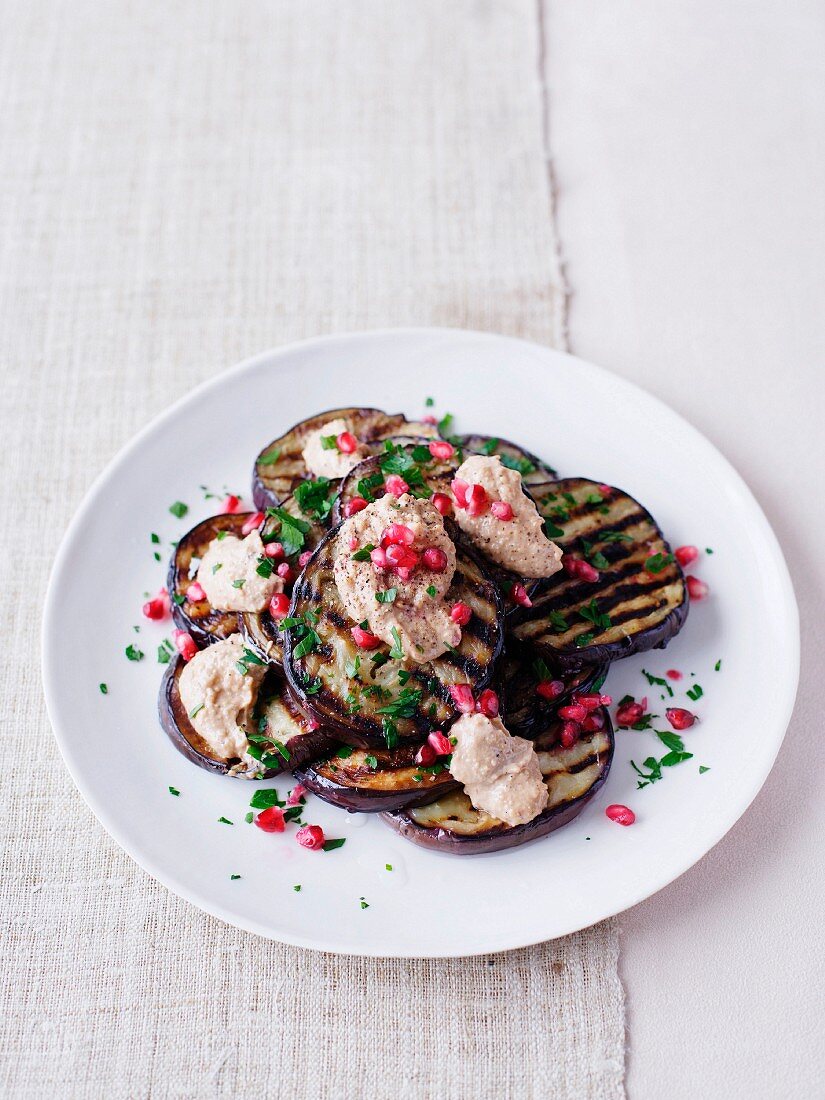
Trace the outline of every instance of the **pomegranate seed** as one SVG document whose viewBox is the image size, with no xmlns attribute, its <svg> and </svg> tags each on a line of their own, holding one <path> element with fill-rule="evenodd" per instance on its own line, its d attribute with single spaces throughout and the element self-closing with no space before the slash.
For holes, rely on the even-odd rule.
<svg viewBox="0 0 825 1100">
<path fill-rule="evenodd" d="M 566 720 L 563 724 L 560 736 L 560 741 L 563 748 L 571 748 L 578 741 L 580 733 L 580 726 L 576 721 L 570 720 Z"/>
<path fill-rule="evenodd" d="M 577 575 L 583 580 L 590 583 L 596 583 L 599 579 L 599 573 L 590 563 L 580 560 L 577 569 Z"/>
<path fill-rule="evenodd" d="M 681 708 L 669 708 L 665 710 L 665 715 L 672 728 L 678 731 L 682 731 L 691 728 L 697 720 L 696 716 L 688 710 Z"/>
<path fill-rule="evenodd" d="M 197 647 L 192 637 L 188 632 L 181 630 L 175 630 L 173 636 L 175 646 L 185 661 L 191 660 L 197 652 Z"/>
<path fill-rule="evenodd" d="M 514 517 L 513 507 L 507 501 L 496 501 L 491 504 L 490 509 L 491 513 L 498 519 L 502 521 L 511 521 Z"/>
<path fill-rule="evenodd" d="M 307 565 L 311 558 L 313 551 L 307 550 L 301 553 L 298 560 L 299 567 L 302 569 Z"/>
<path fill-rule="evenodd" d="M 269 605 L 269 612 L 273 619 L 280 620 L 288 615 L 290 604 L 290 598 L 284 593 L 277 593 L 272 598 Z"/>
<path fill-rule="evenodd" d="M 238 512 L 240 502 L 238 497 L 230 494 L 225 499 L 222 506 L 222 514 L 232 514 Z"/>
<path fill-rule="evenodd" d="M 280 807 L 272 806 L 261 811 L 254 819 L 254 824 L 264 831 L 269 833 L 280 832 L 284 832 L 285 828 L 285 821 L 283 811 Z"/>
<path fill-rule="evenodd" d="M 406 481 L 398 475 L 392 474 L 385 479 L 385 489 L 391 495 L 397 498 L 409 491 L 409 487 Z"/>
<path fill-rule="evenodd" d="M 677 681 L 681 680 L 683 676 L 682 672 L 676 669 L 670 669 L 665 672 L 666 677 L 672 680 Z"/>
<path fill-rule="evenodd" d="M 428 743 L 424 743 L 416 754 L 415 759 L 416 764 L 426 767 L 434 763 L 437 754 L 432 745 Z"/>
<path fill-rule="evenodd" d="M 401 546 L 410 546 L 414 543 L 415 535 L 411 528 L 403 524 L 397 523 L 391 523 L 384 531 L 381 538 L 381 544 L 385 547 L 390 544 Z"/>
<path fill-rule="evenodd" d="M 456 478 L 451 481 L 451 489 L 455 498 L 456 502 L 460 508 L 465 508 L 467 501 L 466 499 L 469 488 L 469 483 L 461 479 Z"/>
<path fill-rule="evenodd" d="M 242 536 L 247 536 L 259 527 L 264 521 L 265 517 L 263 512 L 256 512 L 251 515 L 244 523 L 241 530 Z"/>
<path fill-rule="evenodd" d="M 477 705 L 477 710 L 488 718 L 493 718 L 498 716 L 500 708 L 499 698 L 496 692 L 491 689 L 485 689 L 479 697 Z"/>
<path fill-rule="evenodd" d="M 687 585 L 689 597 L 693 601 L 700 601 L 706 598 L 709 592 L 708 585 L 696 577 L 689 574 L 687 578 Z"/>
<path fill-rule="evenodd" d="M 639 702 L 631 701 L 618 707 L 616 714 L 616 721 L 619 726 L 626 727 L 632 726 L 641 720 L 646 710 L 647 704 L 647 698 L 645 697 Z"/>
<path fill-rule="evenodd" d="M 360 648 L 369 650 L 375 648 L 381 644 L 381 639 L 375 635 L 358 626 L 351 627 L 351 633 L 356 645 Z"/>
<path fill-rule="evenodd" d="M 190 602 L 201 602 L 207 599 L 206 594 L 201 585 L 197 582 L 192 582 L 186 591 L 186 599 Z"/>
<path fill-rule="evenodd" d="M 564 572 L 571 576 L 576 576 L 578 572 L 578 565 L 580 560 L 567 554 L 563 556 L 562 565 Z"/>
<path fill-rule="evenodd" d="M 435 547 L 430 547 L 423 551 L 422 559 L 425 567 L 432 572 L 441 573 L 446 569 L 448 562 L 447 556 L 445 552 L 439 548 Z"/>
<path fill-rule="evenodd" d="M 340 453 L 351 454 L 357 450 L 358 442 L 354 435 L 348 431 L 343 431 L 336 437 L 336 445 Z"/>
<path fill-rule="evenodd" d="M 167 612 L 166 607 L 162 598 L 158 597 L 144 603 L 142 607 L 142 612 L 145 617 L 151 620 L 161 620 L 165 617 Z"/>
<path fill-rule="evenodd" d="M 325 837 L 323 829 L 317 825 L 309 825 L 299 829 L 296 834 L 296 839 L 299 844 L 309 850 L 321 850 L 325 842 Z"/>
<path fill-rule="evenodd" d="M 603 483 L 601 483 L 597 486 L 604 499 L 609 498 L 612 494 L 614 490 L 613 487 Z"/>
<path fill-rule="evenodd" d="M 510 596 L 514 603 L 526 608 L 532 607 L 532 601 L 528 595 L 525 587 L 519 583 L 514 583 L 510 591 Z"/>
<path fill-rule="evenodd" d="M 306 788 L 301 784 L 297 784 L 288 795 L 287 800 L 287 805 L 292 806 L 300 804 L 300 801 L 306 793 Z"/>
<path fill-rule="evenodd" d="M 266 544 L 264 551 L 266 557 L 272 560 L 281 560 L 285 555 L 284 546 L 279 542 L 272 542 Z"/>
<path fill-rule="evenodd" d="M 472 690 L 469 684 L 454 684 L 449 687 L 450 694 L 457 710 L 462 713 L 472 713 L 475 709 L 475 705 Z"/>
<path fill-rule="evenodd" d="M 605 808 L 605 813 L 608 818 L 618 824 L 624 826 L 631 826 L 636 820 L 636 816 L 634 812 L 626 806 L 619 804 L 612 804 Z"/>
<path fill-rule="evenodd" d="M 305 717 L 304 721 L 307 730 L 312 731 L 316 730 L 320 728 L 320 724 L 315 717 L 310 715 Z"/>
<path fill-rule="evenodd" d="M 599 710 L 587 714 L 581 725 L 584 732 L 594 732 L 603 729 L 605 724 L 605 719 L 603 711 Z"/>
<path fill-rule="evenodd" d="M 573 695 L 573 702 L 584 706 L 586 710 L 592 711 L 601 706 L 609 706 L 613 701 L 611 696 L 597 693 L 582 693 Z"/>
<path fill-rule="evenodd" d="M 476 516 L 484 514 L 489 509 L 489 501 L 488 494 L 482 485 L 474 484 L 469 487 L 466 496 L 466 509 L 469 515 Z"/>
<path fill-rule="evenodd" d="M 427 424 L 435 426 L 438 422 L 436 417 L 432 414 L 428 414 L 421 417 L 421 422 Z"/>
<path fill-rule="evenodd" d="M 344 507 L 344 515 L 348 518 L 358 513 L 367 507 L 367 502 L 364 498 L 356 496 L 347 501 Z"/>
<path fill-rule="evenodd" d="M 443 493 L 435 493 L 431 499 L 431 503 L 442 516 L 449 516 L 452 512 L 452 503 L 449 497 Z"/>
<path fill-rule="evenodd" d="M 389 566 L 386 551 L 380 547 L 375 547 L 370 553 L 370 558 L 374 567 L 379 570 L 386 570 Z"/>
<path fill-rule="evenodd" d="M 289 581 L 292 577 L 292 570 L 288 562 L 283 562 L 277 566 L 276 574 L 285 581 Z"/>
<path fill-rule="evenodd" d="M 430 732 L 428 736 L 427 741 L 437 755 L 445 755 L 451 753 L 453 747 L 449 739 L 443 732 L 435 730 Z"/>
<path fill-rule="evenodd" d="M 460 626 L 464 626 L 470 621 L 472 614 L 472 610 L 466 603 L 458 602 L 452 606 L 450 613 L 451 620 Z"/>
<path fill-rule="evenodd" d="M 697 547 L 693 545 L 684 545 L 675 549 L 674 554 L 678 562 L 682 567 L 686 567 L 696 560 L 699 556 L 699 551 Z"/>
<path fill-rule="evenodd" d="M 428 447 L 431 455 L 435 458 L 442 460 L 449 460 L 455 453 L 455 449 L 453 445 L 445 441 L 434 441 L 429 443 Z"/>
<path fill-rule="evenodd" d="M 359 541 L 356 535 L 352 535 L 349 540 L 349 549 L 352 551 L 356 551 L 359 547 Z"/>
<path fill-rule="evenodd" d="M 573 703 L 559 708 L 558 713 L 561 718 L 570 720 L 577 723 L 581 723 L 588 713 L 587 708 L 581 704 Z"/>
<path fill-rule="evenodd" d="M 546 680 L 538 683 L 536 687 L 536 693 L 548 700 L 552 700 L 561 696 L 565 690 L 565 686 L 564 682 L 557 680 L 550 681 Z"/>
</svg>

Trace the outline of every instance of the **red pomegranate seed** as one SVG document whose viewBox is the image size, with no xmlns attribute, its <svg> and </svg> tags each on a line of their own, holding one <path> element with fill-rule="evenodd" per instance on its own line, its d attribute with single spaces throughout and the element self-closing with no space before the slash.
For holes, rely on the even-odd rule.
<svg viewBox="0 0 825 1100">
<path fill-rule="evenodd" d="M 582 724 L 582 730 L 586 732 L 593 732 L 598 731 L 604 728 L 605 722 L 604 712 L 599 710 L 588 713 Z"/>
<path fill-rule="evenodd" d="M 391 495 L 397 498 L 409 491 L 409 486 L 405 480 L 398 475 L 392 474 L 385 479 L 385 489 Z"/>
<path fill-rule="evenodd" d="M 386 570 L 389 566 L 386 551 L 380 547 L 375 547 L 370 553 L 370 558 L 373 565 L 377 570 Z"/>
<path fill-rule="evenodd" d="M 639 702 L 631 701 L 618 707 L 616 714 L 616 720 L 618 725 L 624 727 L 632 726 L 641 720 L 646 710 L 647 704 L 647 698 L 645 697 Z"/>
<path fill-rule="evenodd" d="M 311 558 L 313 551 L 307 550 L 301 553 L 298 560 L 299 567 L 302 569 L 307 565 Z"/>
<path fill-rule="evenodd" d="M 325 842 L 325 835 L 323 830 L 320 826 L 314 825 L 309 825 L 299 829 L 296 834 L 296 841 L 302 846 L 313 851 L 322 849 Z"/>
<path fill-rule="evenodd" d="M 280 560 L 285 556 L 284 547 L 280 542 L 272 542 L 265 545 L 264 553 L 266 557 L 272 560 Z"/>
<path fill-rule="evenodd" d="M 466 496 L 466 509 L 469 515 L 474 516 L 478 516 L 484 514 L 489 508 L 489 500 L 488 495 L 484 487 L 478 484 L 474 484 L 469 487 Z"/>
<path fill-rule="evenodd" d="M 698 719 L 694 714 L 687 710 L 682 708 L 669 708 L 665 710 L 665 715 L 672 728 L 678 731 L 682 731 L 688 729 L 693 726 Z"/>
<path fill-rule="evenodd" d="M 564 682 L 557 680 L 550 681 L 545 680 L 538 683 L 536 687 L 536 693 L 548 700 L 552 700 L 561 696 L 565 690 L 565 686 Z"/>
<path fill-rule="evenodd" d="M 428 736 L 427 741 L 437 755 L 445 755 L 451 753 L 453 747 L 448 737 L 440 731 L 435 730 L 430 732 Z"/>
<path fill-rule="evenodd" d="M 448 562 L 447 556 L 445 552 L 439 548 L 435 547 L 430 547 L 423 551 L 422 559 L 425 567 L 432 572 L 441 573 L 446 569 Z"/>
<path fill-rule="evenodd" d="M 238 512 L 240 503 L 238 497 L 230 494 L 225 499 L 223 503 L 222 510 L 222 514 L 232 514 Z"/>
<path fill-rule="evenodd" d="M 586 716 L 588 712 L 586 707 L 580 704 L 574 703 L 560 707 L 558 711 L 559 717 L 578 723 L 581 723 Z"/>
<path fill-rule="evenodd" d="M 608 818 L 618 824 L 624 826 L 631 826 L 636 820 L 636 816 L 634 812 L 626 806 L 619 804 L 612 804 L 605 808 L 605 813 Z"/>
<path fill-rule="evenodd" d="M 415 535 L 411 528 L 403 524 L 397 523 L 391 523 L 384 531 L 381 538 L 381 544 L 386 547 L 391 544 L 401 546 L 410 546 L 414 543 Z"/>
<path fill-rule="evenodd" d="M 571 576 L 576 576 L 578 573 L 578 567 L 580 559 L 573 557 L 568 554 L 564 554 L 562 561 L 562 565 L 564 572 Z"/>
<path fill-rule="evenodd" d="M 351 627 L 351 633 L 356 644 L 359 648 L 371 650 L 381 644 L 381 639 L 375 635 L 358 626 Z"/>
<path fill-rule="evenodd" d="M 456 478 L 451 481 L 451 488 L 457 504 L 461 508 L 465 508 L 467 501 L 467 493 L 469 489 L 469 483 L 461 479 Z"/>
<path fill-rule="evenodd" d="M 283 562 L 277 566 L 276 574 L 286 582 L 292 579 L 292 570 L 288 562 Z"/>
<path fill-rule="evenodd" d="M 612 495 L 613 491 L 613 487 L 603 483 L 598 484 L 598 488 L 602 495 L 604 499 L 608 498 Z"/>
<path fill-rule="evenodd" d="M 359 547 L 359 541 L 356 535 L 352 535 L 349 540 L 349 549 L 352 551 L 356 551 Z"/>
<path fill-rule="evenodd" d="M 578 741 L 580 733 L 580 726 L 576 721 L 570 720 L 566 720 L 563 724 L 560 736 L 560 741 L 563 748 L 571 748 Z"/>
<path fill-rule="evenodd" d="M 598 582 L 600 574 L 591 564 L 583 560 L 580 560 L 577 569 L 577 575 L 583 580 L 590 583 Z"/>
<path fill-rule="evenodd" d="M 450 613 L 450 617 L 452 621 L 461 626 L 465 626 L 470 620 L 472 616 L 472 610 L 466 603 L 458 602 L 452 606 Z"/>
<path fill-rule="evenodd" d="M 432 414 L 428 414 L 421 417 L 421 422 L 427 424 L 435 426 L 438 422 L 436 417 Z"/>
<path fill-rule="evenodd" d="M 700 601 L 706 598 L 709 592 L 709 588 L 707 584 L 694 576 L 690 575 L 687 578 L 687 585 L 689 596 L 692 601 Z"/>
<path fill-rule="evenodd" d="M 167 612 L 165 604 L 161 597 L 157 597 L 145 602 L 142 607 L 142 612 L 145 617 L 151 620 L 161 620 L 166 616 Z"/>
<path fill-rule="evenodd" d="M 367 507 L 367 502 L 364 498 L 356 496 L 347 501 L 344 507 L 344 515 L 348 518 L 358 513 Z"/>
<path fill-rule="evenodd" d="M 255 825 L 264 831 L 272 833 L 277 832 L 284 832 L 285 828 L 285 821 L 283 811 L 280 807 L 274 806 L 263 809 L 254 819 Z"/>
<path fill-rule="evenodd" d="M 682 672 L 676 669 L 670 669 L 665 672 L 666 677 L 674 681 L 680 681 L 683 677 Z"/>
<path fill-rule="evenodd" d="M 280 620 L 288 615 L 290 604 L 290 598 L 284 593 L 277 593 L 272 598 L 269 605 L 269 612 L 273 619 Z"/>
<path fill-rule="evenodd" d="M 452 503 L 449 497 L 443 493 L 435 493 L 431 499 L 431 503 L 442 516 L 449 516 L 452 512 Z"/>
<path fill-rule="evenodd" d="M 192 582 L 186 591 L 186 599 L 190 602 L 201 602 L 207 599 L 206 594 L 199 582 Z"/>
<path fill-rule="evenodd" d="M 181 630 L 175 630 L 173 636 L 175 646 L 183 658 L 187 662 L 193 658 L 197 652 L 197 647 L 192 637 L 188 632 Z"/>
<path fill-rule="evenodd" d="M 477 704 L 477 710 L 488 718 L 494 718 L 498 716 L 500 709 L 500 705 L 499 698 L 496 692 L 491 689 L 485 689 L 479 697 Z"/>
<path fill-rule="evenodd" d="M 310 715 L 305 717 L 304 720 L 307 730 L 312 731 L 316 730 L 320 728 L 320 724 L 317 719 Z"/>
<path fill-rule="evenodd" d="M 259 527 L 264 521 L 265 517 L 263 512 L 256 512 L 251 515 L 244 523 L 241 530 L 243 536 L 247 536 Z"/>
<path fill-rule="evenodd" d="M 532 601 L 528 595 L 525 587 L 519 583 L 514 583 L 510 591 L 510 596 L 514 603 L 523 607 L 528 608 L 532 607 Z"/>
<path fill-rule="evenodd" d="M 420 748 L 416 754 L 415 759 L 416 764 L 426 767 L 434 763 L 437 754 L 432 745 L 428 743 L 424 743 Z"/>
<path fill-rule="evenodd" d="M 443 441 L 431 441 L 428 446 L 431 455 L 435 458 L 442 460 L 448 460 L 455 454 L 455 448 L 449 442 Z"/>
<path fill-rule="evenodd" d="M 693 545 L 684 545 L 675 549 L 674 554 L 678 562 L 682 567 L 686 567 L 696 560 L 699 556 L 699 551 L 697 547 Z"/>
<path fill-rule="evenodd" d="M 343 431 L 336 437 L 336 445 L 340 453 L 351 454 L 357 450 L 358 442 L 354 435 L 348 431 Z"/>
<path fill-rule="evenodd" d="M 457 710 L 462 713 L 472 713 L 475 709 L 475 705 L 472 690 L 469 684 L 454 684 L 449 687 L 450 694 Z"/>
<path fill-rule="evenodd" d="M 300 804 L 300 800 L 306 795 L 306 788 L 301 784 L 296 784 L 287 797 L 287 805 L 293 806 Z"/>
<path fill-rule="evenodd" d="M 586 710 L 592 711 L 601 706 L 608 706 L 612 704 L 612 697 L 608 695 L 596 693 L 581 693 L 573 695 L 573 702 L 584 706 Z"/>
<path fill-rule="evenodd" d="M 513 507 L 507 501 L 496 501 L 491 504 L 490 509 L 491 513 L 498 519 L 502 521 L 511 521 L 514 517 Z"/>
</svg>

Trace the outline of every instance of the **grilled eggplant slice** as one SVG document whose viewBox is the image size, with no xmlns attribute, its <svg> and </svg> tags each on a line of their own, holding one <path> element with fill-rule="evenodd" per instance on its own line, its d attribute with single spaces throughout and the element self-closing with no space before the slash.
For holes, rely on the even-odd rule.
<svg viewBox="0 0 825 1100">
<path fill-rule="evenodd" d="M 175 746 L 188 760 L 213 773 L 246 779 L 268 778 L 319 756 L 334 745 L 334 741 L 304 715 L 283 680 L 269 674 L 262 684 L 255 713 L 258 720 L 258 732 L 250 736 L 250 760 L 226 759 L 216 755 L 195 729 L 181 701 L 178 682 L 186 662 L 178 656 L 168 667 L 161 684 L 159 699 L 159 717 L 161 725 Z"/>
<path fill-rule="evenodd" d="M 430 804 L 382 815 L 383 820 L 408 840 L 421 846 L 457 855 L 468 855 L 498 851 L 540 838 L 570 822 L 578 815 L 605 782 L 612 762 L 614 742 L 609 716 L 604 709 L 605 725 L 604 730 L 586 734 L 571 748 L 563 749 L 558 740 L 559 723 L 550 728 L 535 742 L 541 768 L 549 793 L 548 807 L 530 823 L 511 827 L 472 806 L 464 791 L 452 793 Z"/>
<path fill-rule="evenodd" d="M 590 582 L 563 572 L 541 583 L 533 596 L 533 606 L 514 612 L 513 637 L 536 648 L 559 668 L 570 669 L 606 662 L 655 647 L 662 648 L 682 628 L 688 613 L 688 596 L 683 573 L 653 518 L 639 503 L 623 491 L 580 478 L 561 479 L 538 500 L 548 534 L 568 555 L 586 559 L 599 573 L 598 581 Z"/>
<path fill-rule="evenodd" d="M 423 439 L 411 440 L 385 440 L 385 449 L 379 454 L 367 458 L 352 470 L 341 482 L 340 491 L 333 508 L 333 520 L 336 524 L 345 518 L 345 505 L 355 497 L 360 497 L 369 503 L 385 495 L 384 478 L 393 473 L 402 475 L 408 483 L 414 495 L 429 497 L 436 492 L 450 494 L 450 484 L 455 475 L 456 463 L 434 459 Z"/>
<path fill-rule="evenodd" d="M 180 539 L 170 561 L 167 577 L 167 586 L 171 601 L 173 621 L 178 628 L 189 632 L 199 646 L 222 640 L 238 631 L 238 618 L 236 612 L 215 611 L 207 601 L 190 601 L 186 598 L 189 586 L 194 582 L 197 566 L 212 541 L 222 532 L 242 538 L 242 527 L 250 517 L 251 513 L 217 515 L 201 522 Z"/>
<path fill-rule="evenodd" d="M 532 495 L 536 496 L 536 491 L 543 492 L 543 488 L 547 483 L 557 481 L 558 473 L 541 459 L 519 445 L 504 439 L 476 434 L 469 434 L 455 437 L 454 441 L 461 450 L 472 454 L 499 455 L 503 464 L 520 472 L 525 486 L 529 489 Z"/>
<path fill-rule="evenodd" d="M 584 693 L 597 690 L 605 680 L 610 665 L 587 666 L 575 671 L 564 671 L 548 667 L 544 659 L 525 648 L 509 650 L 500 661 L 497 670 L 497 686 L 502 708 L 502 719 L 509 732 L 530 739 L 535 739 L 555 720 L 558 707 L 567 704 L 574 693 Z M 548 679 L 564 682 L 566 690 L 553 700 L 548 700 L 537 694 L 536 687 L 539 682 Z"/>
<path fill-rule="evenodd" d="M 348 407 L 321 413 L 300 422 L 283 435 L 269 443 L 257 457 L 253 471 L 252 494 L 255 505 L 260 509 L 279 505 L 287 496 L 292 494 L 300 483 L 311 477 L 304 461 L 302 453 L 308 436 L 333 419 L 343 418 L 352 425 L 352 431 L 362 443 L 379 445 L 385 439 L 401 435 L 435 435 L 435 430 L 427 425 L 409 422 L 403 414 L 387 414 L 379 409 Z"/>
<path fill-rule="evenodd" d="M 295 585 L 283 660 L 288 681 L 302 704 L 324 727 L 337 732 L 340 740 L 356 747 L 395 747 L 395 742 L 421 741 L 430 729 L 449 723 L 456 715 L 449 691 L 450 684 L 467 683 L 477 692 L 489 683 L 502 643 L 502 608 L 497 589 L 455 525 L 448 526 L 457 551 L 457 568 L 446 598 L 450 604 L 460 600 L 473 608 L 473 616 L 463 631 L 460 647 L 427 664 L 403 663 L 392 658 L 386 644 L 370 652 L 357 648 L 351 636 L 351 622 L 340 599 L 333 571 L 339 533 L 332 531 L 320 545 Z"/>
<path fill-rule="evenodd" d="M 300 768 L 294 773 L 301 783 L 324 801 L 352 812 L 382 812 L 420 805 L 444 796 L 460 786 L 441 764 L 419 768 L 415 762 L 416 746 L 405 746 L 390 750 L 384 749 L 364 750 L 342 745 L 328 757 Z"/>
</svg>

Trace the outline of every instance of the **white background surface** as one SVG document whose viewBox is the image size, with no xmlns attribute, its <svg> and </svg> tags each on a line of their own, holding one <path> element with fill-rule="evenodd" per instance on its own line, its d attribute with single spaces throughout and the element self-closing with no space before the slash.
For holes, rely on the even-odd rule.
<svg viewBox="0 0 825 1100">
<path fill-rule="evenodd" d="M 546 21 L 551 144 L 558 189 L 558 224 L 571 291 L 570 349 L 648 387 L 695 423 L 743 473 L 777 531 L 792 571 L 803 624 L 802 677 L 795 716 L 774 771 L 753 807 L 717 848 L 677 883 L 623 916 L 620 963 L 628 1000 L 628 1091 L 633 1100 L 691 1097 L 781 1097 L 822 1095 L 825 1047 L 822 1038 L 825 783 L 821 767 L 823 646 L 825 417 L 824 192 L 825 7 L 813 0 L 784 3 L 586 2 L 549 4 Z M 753 689 L 770 694 L 769 682 Z"/>
</svg>

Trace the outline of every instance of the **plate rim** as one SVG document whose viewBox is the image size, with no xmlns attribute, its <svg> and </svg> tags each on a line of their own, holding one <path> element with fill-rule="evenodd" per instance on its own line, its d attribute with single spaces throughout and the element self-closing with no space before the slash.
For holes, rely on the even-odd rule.
<svg viewBox="0 0 825 1100">
<path fill-rule="evenodd" d="M 337 332 L 294 341 L 267 349 L 244 359 L 198 384 L 153 417 L 109 460 L 92 481 L 64 531 L 50 571 L 43 604 L 40 633 L 42 682 L 48 718 L 65 765 L 78 791 L 102 827 L 138 866 L 172 893 L 223 922 L 263 938 L 310 950 L 372 958 L 462 958 L 513 950 L 564 937 L 610 919 L 655 895 L 700 862 L 728 833 L 751 806 L 773 768 L 791 720 L 799 683 L 801 646 L 799 612 L 790 572 L 779 540 L 756 497 L 734 465 L 703 433 L 661 398 L 623 376 L 573 354 L 537 342 L 506 334 L 443 326 L 404 326 Z M 631 901 L 608 906 L 601 916 L 583 925 L 578 919 L 550 936 L 520 937 L 518 942 L 460 952 L 445 950 L 371 950 L 368 941 L 356 951 L 327 940 L 274 931 L 254 920 L 236 916 L 215 901 L 188 888 L 134 848 L 127 833 L 111 820 L 104 799 L 99 799 L 72 757 L 71 740 L 62 730 L 53 666 L 56 647 L 51 643 L 57 622 L 58 582 L 85 519 L 102 487 L 114 477 L 149 435 L 174 416 L 182 406 L 240 374 L 264 365 L 278 370 L 296 353 L 331 344 L 368 340 L 430 338 L 435 336 L 505 343 L 561 358 L 599 378 L 606 378 L 642 395 L 655 405 L 658 414 L 673 421 L 722 466 L 758 521 L 784 594 L 782 604 L 790 649 L 785 651 L 781 732 L 762 768 L 735 803 L 734 816 L 708 845 L 669 868 L 651 888 L 647 883 Z"/>
</svg>

